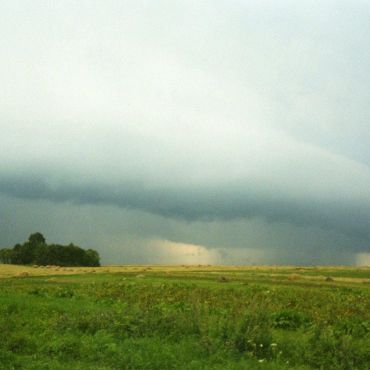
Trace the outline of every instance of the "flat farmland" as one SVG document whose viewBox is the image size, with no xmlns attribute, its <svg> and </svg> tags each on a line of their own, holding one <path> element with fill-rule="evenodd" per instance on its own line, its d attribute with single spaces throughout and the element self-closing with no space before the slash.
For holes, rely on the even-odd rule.
<svg viewBox="0 0 370 370">
<path fill-rule="evenodd" d="M 106 266 L 94 268 L 0 265 L 0 369 L 7 369 L 225 369 L 370 369 L 370 268 L 271 266 L 148 266 Z"/>
</svg>

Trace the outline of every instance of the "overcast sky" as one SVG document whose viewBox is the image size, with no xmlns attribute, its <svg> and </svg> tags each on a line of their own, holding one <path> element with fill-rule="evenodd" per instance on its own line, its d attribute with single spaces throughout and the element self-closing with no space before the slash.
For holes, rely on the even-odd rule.
<svg viewBox="0 0 370 370">
<path fill-rule="evenodd" d="M 226 263 L 365 264 L 370 260 L 370 2 L 366 0 L 204 1 L 31 1 L 2 0 L 0 8 L 0 246 L 8 246 L 25 240 L 31 232 L 41 231 L 49 242 L 72 242 L 99 250 L 104 263 Z"/>
</svg>

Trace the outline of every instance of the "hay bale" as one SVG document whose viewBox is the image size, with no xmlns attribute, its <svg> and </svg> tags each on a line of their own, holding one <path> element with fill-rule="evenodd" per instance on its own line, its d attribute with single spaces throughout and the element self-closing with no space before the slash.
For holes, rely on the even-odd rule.
<svg viewBox="0 0 370 370">
<path fill-rule="evenodd" d="M 296 274 L 291 274 L 288 276 L 288 280 L 293 281 L 299 280 L 301 277 L 300 275 Z"/>
<path fill-rule="evenodd" d="M 27 277 L 31 275 L 27 272 L 22 272 L 17 275 L 20 277 Z"/>
<path fill-rule="evenodd" d="M 331 277 L 329 276 L 325 278 L 325 281 L 328 282 L 332 282 L 335 280 Z"/>
</svg>

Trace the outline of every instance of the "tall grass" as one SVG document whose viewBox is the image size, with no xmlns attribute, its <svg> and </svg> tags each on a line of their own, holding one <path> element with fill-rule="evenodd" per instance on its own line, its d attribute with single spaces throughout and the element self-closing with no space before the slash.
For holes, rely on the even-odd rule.
<svg viewBox="0 0 370 370">
<path fill-rule="evenodd" d="M 272 278 L 268 281 L 229 276 L 223 284 L 215 275 L 198 276 L 189 273 L 187 277 L 167 274 L 150 271 L 139 278 L 136 273 L 108 274 L 89 274 L 49 278 L 41 277 L 4 279 L 0 281 L 0 369 L 7 369 L 240 369 L 370 369 L 370 293 L 367 285 L 343 286 L 323 282 L 319 285 L 302 285 L 300 281 L 286 280 L 286 284 L 279 284 Z"/>
</svg>

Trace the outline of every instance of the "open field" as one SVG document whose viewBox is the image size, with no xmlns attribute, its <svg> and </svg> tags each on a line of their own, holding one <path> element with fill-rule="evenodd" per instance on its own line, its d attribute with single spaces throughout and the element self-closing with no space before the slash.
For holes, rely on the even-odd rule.
<svg viewBox="0 0 370 370">
<path fill-rule="evenodd" d="M 226 266 L 105 266 L 98 268 L 71 268 L 0 265 L 0 369 L 11 369 L 204 369 L 370 369 L 370 268 L 267 266 L 240 267 Z"/>
</svg>

